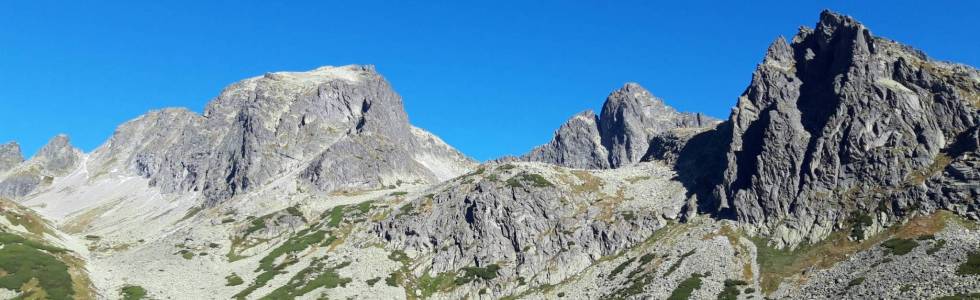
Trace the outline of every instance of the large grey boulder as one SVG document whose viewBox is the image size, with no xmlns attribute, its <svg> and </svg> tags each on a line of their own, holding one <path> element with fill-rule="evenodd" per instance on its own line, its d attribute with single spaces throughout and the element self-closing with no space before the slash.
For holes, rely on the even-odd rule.
<svg viewBox="0 0 980 300">
<path fill-rule="evenodd" d="M 551 142 L 536 148 L 517 159 L 524 161 L 539 161 L 574 168 L 594 169 L 617 168 L 634 164 L 646 158 L 651 143 L 655 138 L 674 130 L 687 128 L 704 129 L 717 125 L 717 120 L 699 113 L 680 113 L 636 83 L 628 83 L 610 94 L 605 101 L 599 116 L 590 111 L 580 113 L 571 118 L 557 130 Z"/>
<path fill-rule="evenodd" d="M 918 51 L 892 41 L 873 36 L 865 26 L 850 17 L 824 11 L 815 29 L 802 28 L 790 44 L 781 38 L 773 42 L 731 115 L 730 126 L 722 126 L 728 141 L 727 166 L 718 185 L 714 187 L 714 211 L 729 212 L 742 222 L 755 225 L 757 230 L 774 234 L 783 245 L 824 238 L 834 227 L 843 226 L 852 214 L 882 215 L 873 222 L 884 222 L 918 208 L 951 208 L 956 205 L 975 208 L 977 198 L 964 193 L 942 194 L 949 196 L 942 200 L 926 196 L 925 179 L 942 175 L 952 142 L 977 125 L 980 94 L 980 76 L 974 68 L 934 61 Z"/>
</svg>

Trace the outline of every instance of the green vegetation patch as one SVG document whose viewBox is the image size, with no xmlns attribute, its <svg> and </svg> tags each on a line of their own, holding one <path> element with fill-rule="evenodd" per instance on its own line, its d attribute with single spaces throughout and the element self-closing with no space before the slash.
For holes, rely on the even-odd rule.
<svg viewBox="0 0 980 300">
<path fill-rule="evenodd" d="M 398 262 L 406 266 L 411 263 L 411 259 L 404 251 L 398 250 L 394 250 L 389 254 L 388 258 L 393 261 Z"/>
<path fill-rule="evenodd" d="M 850 220 L 853 225 L 851 229 L 851 237 L 857 240 L 864 240 L 866 237 L 865 229 L 869 226 L 873 226 L 873 219 L 869 214 L 865 213 L 853 212 Z"/>
<path fill-rule="evenodd" d="M 225 278 L 227 282 L 225 286 L 236 286 L 240 285 L 244 283 L 244 281 L 241 277 L 234 273 L 233 273 Z"/>
<path fill-rule="evenodd" d="M 976 275 L 980 275 L 980 251 L 976 251 L 972 252 L 968 252 L 967 261 L 957 267 L 956 274 L 963 276 Z"/>
<path fill-rule="evenodd" d="M 702 275 L 694 273 L 696 274 L 691 274 L 691 276 L 683 281 L 673 290 L 671 294 L 667 299 L 670 300 L 685 300 L 689 299 L 694 291 L 698 289 L 702 286 L 702 281 L 701 279 Z"/>
<path fill-rule="evenodd" d="M 434 294 L 440 292 L 445 292 L 453 290 L 457 286 L 456 281 L 456 272 L 442 272 L 433 277 L 427 273 L 418 279 L 418 289 L 421 290 L 423 298 L 428 298 Z"/>
<path fill-rule="evenodd" d="M 724 283 L 724 287 L 722 291 L 718 294 L 717 299 L 722 300 L 736 300 L 740 293 L 739 286 L 743 286 L 749 284 L 746 282 L 741 280 L 737 280 L 727 279 Z"/>
<path fill-rule="evenodd" d="M 184 259 L 191 260 L 195 255 L 194 253 L 186 249 L 183 249 L 178 252 Z"/>
<path fill-rule="evenodd" d="M 980 293 L 971 293 L 969 294 L 959 294 L 948 296 L 946 296 L 935 298 L 935 300 L 973 300 L 980 299 Z"/>
<path fill-rule="evenodd" d="M 385 281 L 388 286 L 394 287 L 398 287 L 404 280 L 404 279 L 401 273 L 396 271 L 396 272 L 391 273 L 388 277 L 385 278 Z"/>
<path fill-rule="evenodd" d="M 396 218 L 398 218 L 404 216 L 404 215 L 415 216 L 419 214 L 416 210 L 415 212 L 415 207 L 413 203 L 405 203 L 407 204 L 401 206 L 399 209 L 398 213 L 396 214 Z"/>
<path fill-rule="evenodd" d="M 538 174 L 526 173 L 521 173 L 523 174 L 516 175 L 510 178 L 505 182 L 508 187 L 520 188 L 524 188 L 524 183 L 530 183 L 534 187 L 551 187 L 554 185 L 542 176 Z"/>
<path fill-rule="evenodd" d="M 614 277 L 625 270 L 625 268 L 626 268 L 636 260 L 636 258 L 631 258 L 621 263 L 610 272 L 609 277 L 609 278 L 613 278 Z"/>
<path fill-rule="evenodd" d="M 6 203 L 0 203 L 0 213 L 14 226 L 21 226 L 31 233 L 40 236 L 46 233 L 51 233 L 53 234 L 46 224 L 44 220 L 37 216 L 29 213 L 17 213 L 13 210 L 9 209 L 5 209 L 2 205 Z"/>
<path fill-rule="evenodd" d="M 8 273 L 4 276 L 0 276 L 0 288 L 12 290 L 18 290 L 30 281 L 35 280 L 49 299 L 71 299 L 75 293 L 73 289 L 71 276 L 65 263 L 57 258 L 56 254 L 65 252 L 66 250 L 50 246 L 12 234 L 0 232 L 0 269 Z M 30 295 L 20 295 L 30 299 Z"/>
<path fill-rule="evenodd" d="M 191 207 L 185 214 L 178 222 L 180 222 L 189 219 L 197 214 L 202 211 L 203 211 L 203 207 L 199 206 L 194 206 L 196 207 Z"/>
<path fill-rule="evenodd" d="M 340 276 L 336 271 L 348 266 L 351 263 L 345 262 L 338 265 L 329 267 L 323 261 L 313 261 L 310 266 L 300 271 L 285 285 L 273 291 L 260 299 L 294 299 L 321 287 L 328 289 L 344 286 L 352 281 L 352 279 Z"/>
<path fill-rule="evenodd" d="M 461 269 L 462 275 L 455 278 L 456 285 L 462 285 L 470 282 L 476 279 L 481 279 L 485 281 L 491 280 L 497 277 L 497 273 L 500 269 L 499 265 L 495 264 L 491 264 L 484 267 L 465 267 Z"/>
<path fill-rule="evenodd" d="M 688 257 L 692 255 L 697 251 L 693 249 L 688 252 L 680 256 L 679 259 L 670 266 L 667 271 L 664 275 L 664 278 L 668 276 L 678 269 L 683 261 Z"/>
<path fill-rule="evenodd" d="M 852 280 L 848 282 L 847 289 L 849 289 L 852 287 L 857 286 L 862 284 L 866 279 L 865 277 L 857 277 L 859 278 L 852 279 Z"/>
<path fill-rule="evenodd" d="M 257 271 L 268 271 L 272 269 L 274 261 L 281 256 L 286 254 L 298 252 L 306 249 L 311 246 L 323 242 L 327 233 L 320 230 L 311 231 L 307 229 L 301 231 L 295 236 L 289 239 L 260 260 Z"/>
<path fill-rule="evenodd" d="M 131 300 L 146 299 L 147 291 L 143 287 L 135 285 L 127 285 L 120 289 L 120 294 L 124 300 Z"/>
<path fill-rule="evenodd" d="M 246 237 L 258 231 L 266 228 L 266 224 L 265 222 L 269 215 L 254 219 L 250 222 L 250 226 L 245 230 L 242 237 Z"/>
<path fill-rule="evenodd" d="M 653 253 L 648 253 L 640 257 L 640 263 L 641 265 L 645 265 L 647 264 L 655 258 L 657 256 Z"/>
<path fill-rule="evenodd" d="M 927 255 L 932 255 L 936 253 L 942 249 L 945 245 L 947 241 L 943 239 L 938 239 L 940 240 L 936 240 L 930 248 L 926 250 Z"/>
<path fill-rule="evenodd" d="M 886 248 L 888 253 L 901 256 L 909 253 L 919 245 L 916 241 L 909 239 L 893 238 L 882 243 L 882 247 Z"/>
<path fill-rule="evenodd" d="M 255 272 L 261 272 L 249 286 L 234 296 L 234 298 L 243 299 L 247 297 L 256 290 L 264 286 L 275 277 L 285 273 L 286 268 L 297 263 L 299 253 L 314 247 L 328 247 L 344 236 L 346 232 L 343 225 L 363 216 L 370 211 L 371 205 L 362 206 L 352 206 L 340 205 L 329 210 L 320 215 L 321 221 L 296 233 L 261 259 Z M 309 266 L 298 273 L 286 284 L 264 298 L 271 299 L 290 299 L 321 287 L 332 288 L 346 285 L 352 279 L 340 277 L 335 271 L 347 266 L 346 262 L 338 266 L 328 267 L 319 258 L 314 260 Z"/>
</svg>

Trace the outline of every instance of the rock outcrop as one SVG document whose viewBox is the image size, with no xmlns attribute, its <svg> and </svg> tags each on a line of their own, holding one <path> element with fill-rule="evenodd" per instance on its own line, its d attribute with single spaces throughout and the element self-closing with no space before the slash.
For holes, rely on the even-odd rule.
<svg viewBox="0 0 980 300">
<path fill-rule="evenodd" d="M 24 160 L 19 144 L 15 142 L 8 142 L 8 143 L 0 145 L 0 174 L 1 174 L 23 162 Z"/>
<path fill-rule="evenodd" d="M 667 166 L 655 162 L 613 170 L 594 171 L 565 169 L 538 163 L 488 164 L 471 173 L 448 182 L 395 210 L 390 217 L 378 225 L 377 232 L 387 242 L 411 253 L 434 253 L 430 260 L 426 260 L 422 267 L 433 274 L 475 267 L 484 268 L 501 263 L 499 280 L 515 280 L 519 277 L 536 278 L 538 284 L 554 284 L 573 276 L 600 259 L 637 244 L 678 216 L 684 203 L 683 189 L 680 184 L 669 180 L 671 172 Z M 497 290 L 496 295 L 506 295 L 503 290 Z"/>
<path fill-rule="evenodd" d="M 310 72 L 287 72 L 271 73 L 239 82 L 227 88 L 207 106 L 202 116 L 180 108 L 155 111 L 122 125 L 110 141 L 95 151 L 93 168 L 108 170 L 118 166 L 150 179 L 151 183 L 166 192 L 200 191 L 210 206 L 284 176 L 299 178 L 315 189 L 327 192 L 337 189 L 370 189 L 402 182 L 420 182 L 433 183 L 453 177 L 472 167 L 475 163 L 433 136 L 409 124 L 401 99 L 371 66 L 322 67 Z"/>
<path fill-rule="evenodd" d="M 51 183 L 55 178 L 67 175 L 79 166 L 84 156 L 82 152 L 71 145 L 68 136 L 62 134 L 54 137 L 29 160 L 16 165 L 5 174 L 0 173 L 0 197 L 16 200 L 33 192 Z M 10 161 L 16 161 L 19 154 L 19 148 L 15 143 L 12 148 L 17 152 Z"/>
<path fill-rule="evenodd" d="M 874 222 L 889 222 L 889 216 L 897 216 L 918 208 L 946 208 L 962 211 L 976 211 L 976 190 L 932 193 L 924 181 L 969 169 L 970 163 L 960 163 L 963 153 L 950 158 L 950 146 L 958 137 L 969 134 L 978 122 L 977 108 L 980 103 L 980 73 L 969 67 L 934 61 L 918 51 L 889 40 L 873 36 L 865 26 L 849 17 L 825 11 L 815 29 L 802 28 L 790 44 L 781 38 L 773 42 L 730 117 L 731 126 L 723 126 L 730 143 L 727 155 L 727 165 L 719 185 L 714 188 L 716 211 L 729 212 L 740 220 L 774 236 L 784 245 L 820 239 L 846 223 L 851 215 L 885 213 Z"/>
<path fill-rule="evenodd" d="M 522 156 L 517 160 L 544 162 L 572 168 L 594 169 L 617 168 L 637 163 L 646 157 L 652 140 L 657 137 L 676 129 L 706 129 L 717 124 L 717 120 L 699 113 L 680 113 L 636 83 L 627 83 L 626 85 L 610 94 L 605 101 L 599 116 L 595 115 L 591 110 L 580 113 L 571 118 L 556 131 L 552 141 L 536 148 Z"/>
</svg>

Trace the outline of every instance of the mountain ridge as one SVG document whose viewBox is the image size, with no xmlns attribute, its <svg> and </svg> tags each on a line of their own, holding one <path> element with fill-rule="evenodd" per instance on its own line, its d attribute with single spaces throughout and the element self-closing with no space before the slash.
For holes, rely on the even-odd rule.
<svg viewBox="0 0 980 300">
<path fill-rule="evenodd" d="M 325 66 L 306 72 L 272 72 L 238 81 L 223 89 L 200 114 L 181 108 L 156 109 L 120 125 L 105 143 L 88 154 L 73 148 L 67 136 L 56 136 L 36 155 L 25 162 L 15 143 L 0 148 L 0 233 L 30 234 L 31 222 L 51 222 L 35 240 L 65 247 L 68 252 L 54 257 L 92 282 L 71 287 L 48 285 L 48 278 L 36 278 L 51 295 L 75 294 L 97 299 L 115 299 L 141 292 L 152 298 L 314 299 L 319 298 L 465 299 L 634 299 L 688 297 L 698 299 L 920 298 L 977 295 L 980 228 L 977 197 L 980 193 L 980 72 L 968 66 L 932 61 L 920 51 L 876 36 L 853 18 L 824 10 L 815 28 L 802 28 L 791 41 L 777 37 L 768 48 L 727 121 L 677 111 L 638 84 L 628 83 L 608 95 L 600 112 L 582 111 L 561 125 L 549 142 L 522 155 L 478 164 L 435 135 L 412 125 L 395 90 L 372 66 Z M 0 297 L 36 295 L 39 290 L 30 285 L 0 286 Z M 7 173 L 3 162 L 18 162 Z M 41 254 L 59 254 L 41 245 Z M 2 253 L 11 239 L 0 239 Z"/>
</svg>

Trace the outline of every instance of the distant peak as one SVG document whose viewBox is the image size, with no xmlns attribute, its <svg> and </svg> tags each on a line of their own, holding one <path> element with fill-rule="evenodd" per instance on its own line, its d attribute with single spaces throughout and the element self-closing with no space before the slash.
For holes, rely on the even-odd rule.
<svg viewBox="0 0 980 300">
<path fill-rule="evenodd" d="M 794 60 L 793 59 L 793 51 L 791 47 L 787 42 L 783 36 L 779 36 L 771 43 L 767 50 L 766 55 L 764 61 L 772 63 L 780 63 Z"/>
<path fill-rule="evenodd" d="M 5 171 L 20 163 L 24 160 L 19 144 L 15 141 L 11 141 L 0 145 L 0 173 Z"/>
<path fill-rule="evenodd" d="M 852 17 L 829 10 L 823 10 L 820 15 L 820 20 L 819 24 L 824 25 L 830 25 L 835 26 L 857 24 L 861 24 L 856 21 Z"/>
<path fill-rule="evenodd" d="M 666 107 L 668 106 L 659 98 L 655 96 L 648 90 L 637 83 L 633 82 L 628 82 L 618 89 L 609 94 L 603 106 L 602 113 L 599 115 L 604 115 L 609 109 L 624 106 L 632 106 L 645 107 L 651 105 Z"/>
<path fill-rule="evenodd" d="M 0 149 L 14 149 L 12 148 L 20 149 L 20 146 L 18 142 L 12 140 L 0 145 Z"/>
<path fill-rule="evenodd" d="M 62 152 L 66 149 L 72 149 L 74 148 L 71 144 L 69 136 L 66 134 L 61 133 L 56 135 L 49 140 L 47 144 L 40 149 L 37 155 L 42 157 L 52 153 Z"/>
</svg>

